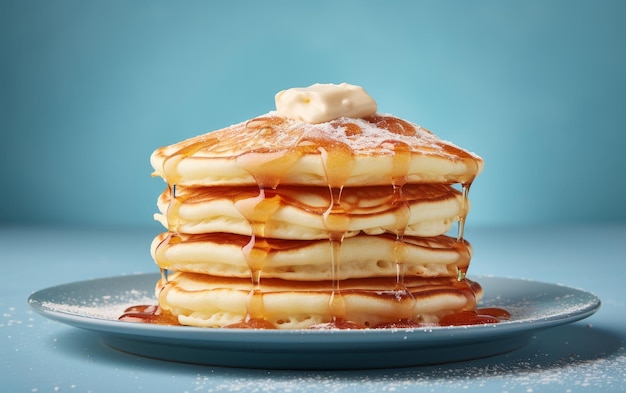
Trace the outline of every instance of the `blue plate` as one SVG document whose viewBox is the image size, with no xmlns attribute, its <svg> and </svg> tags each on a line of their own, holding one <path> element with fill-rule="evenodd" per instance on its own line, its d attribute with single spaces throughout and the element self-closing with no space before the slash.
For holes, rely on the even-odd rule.
<svg viewBox="0 0 626 393">
<path fill-rule="evenodd" d="M 400 329 L 332 330 L 298 330 L 292 331 L 236 329 L 216 329 L 121 322 L 116 319 L 128 307 L 140 304 L 155 304 L 154 287 L 159 274 L 141 274 L 83 281 L 52 287 L 33 293 L 28 300 L 32 308 L 43 316 L 72 326 L 97 332 L 109 346 L 125 352 L 158 359 L 207 365 L 272 369 L 358 369 L 415 366 L 474 359 L 508 352 L 524 346 L 536 331 L 577 321 L 592 315 L 600 306 L 600 300 L 591 293 L 564 286 L 525 280 L 484 276 L 471 277 L 483 286 L 485 295 L 480 307 L 501 307 L 511 312 L 511 320 L 496 324 L 467 326 Z"/>
</svg>

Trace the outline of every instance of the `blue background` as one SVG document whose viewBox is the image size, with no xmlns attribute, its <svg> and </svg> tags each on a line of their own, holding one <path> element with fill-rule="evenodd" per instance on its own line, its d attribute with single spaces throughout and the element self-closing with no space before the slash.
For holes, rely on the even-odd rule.
<svg viewBox="0 0 626 393">
<path fill-rule="evenodd" d="M 156 199 L 165 184 L 150 177 L 149 154 L 157 147 L 251 118 L 273 109 L 273 94 L 285 88 L 323 82 L 361 84 L 378 102 L 380 111 L 409 119 L 483 156 L 487 167 L 472 188 L 473 209 L 469 219 L 472 225 L 543 225 L 554 223 L 618 222 L 626 220 L 624 160 L 626 97 L 626 1 L 319 1 L 309 2 L 283 1 L 179 2 L 157 1 L 0 1 L 0 167 L 2 171 L 0 222 L 56 225 L 151 226 Z"/>
</svg>

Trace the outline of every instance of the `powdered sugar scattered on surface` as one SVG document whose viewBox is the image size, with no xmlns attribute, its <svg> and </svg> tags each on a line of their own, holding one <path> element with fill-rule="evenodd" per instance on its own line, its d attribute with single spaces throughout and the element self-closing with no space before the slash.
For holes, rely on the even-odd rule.
<svg viewBox="0 0 626 393">
<path fill-rule="evenodd" d="M 483 391 L 507 393 L 528 393 L 545 391 L 571 393 L 577 392 L 622 391 L 626 383 L 626 357 L 623 346 L 619 355 L 589 359 L 583 359 L 574 354 L 564 358 L 546 362 L 542 353 L 537 353 L 535 357 L 513 359 L 493 363 L 483 362 L 479 365 L 469 363 L 394 370 L 372 370 L 366 374 L 350 372 L 337 373 L 311 372 L 292 373 L 280 371 L 262 371 L 248 370 L 244 376 L 235 372 L 230 373 L 223 370 L 212 370 L 211 374 L 198 374 L 193 383 L 194 387 L 183 392 L 204 392 L 208 393 L 231 392 L 303 392 L 311 391 L 336 392 L 354 391 L 359 392 L 396 392 L 415 391 L 432 392 Z M 223 382 L 215 383 L 218 374 L 226 374 Z M 606 369 L 615 371 L 607 374 Z"/>
<path fill-rule="evenodd" d="M 623 370 L 626 365 L 626 357 L 622 356 L 611 360 L 604 359 L 578 364 L 565 364 L 546 371 L 540 365 L 531 363 L 503 367 L 481 368 L 442 368 L 433 373 L 429 370 L 389 371 L 385 374 L 377 373 L 371 376 L 365 375 L 355 379 L 345 375 L 311 374 L 303 376 L 269 372 L 266 377 L 256 376 L 229 379 L 222 383 L 215 384 L 215 378 L 198 375 L 194 383 L 195 388 L 183 392 L 204 392 L 209 393 L 230 392 L 306 392 L 311 390 L 328 392 L 363 391 L 397 392 L 412 391 L 436 392 L 441 391 L 477 391 L 476 389 L 506 393 L 523 392 L 543 392 L 548 388 L 552 391 L 568 393 L 583 391 L 589 392 L 606 391 L 620 391 L 626 381 L 623 373 L 608 375 L 602 371 L 608 361 L 618 362 L 614 368 Z"/>
</svg>

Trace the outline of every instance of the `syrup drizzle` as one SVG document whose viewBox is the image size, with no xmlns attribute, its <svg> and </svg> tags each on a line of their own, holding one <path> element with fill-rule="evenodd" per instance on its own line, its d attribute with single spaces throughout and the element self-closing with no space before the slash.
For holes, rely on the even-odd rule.
<svg viewBox="0 0 626 393">
<path fill-rule="evenodd" d="M 246 310 L 246 315 L 242 321 L 226 326 L 232 328 L 276 328 L 265 316 L 264 297 L 262 282 L 262 271 L 271 248 L 266 238 L 266 225 L 280 205 L 280 200 L 278 196 L 266 197 L 266 189 L 277 189 L 284 172 L 301 156 L 297 154 L 285 154 L 281 152 L 275 152 L 270 148 L 261 148 L 238 156 L 237 164 L 253 176 L 259 189 L 258 196 L 237 201 L 235 206 L 250 224 L 251 229 L 250 242 L 241 248 L 249 268 L 252 282 L 252 287 L 247 297 Z M 267 136 L 280 131 L 276 129 L 276 125 L 282 124 L 282 120 L 278 118 L 261 118 L 250 121 L 245 128 L 256 129 L 258 134 Z"/>
<path fill-rule="evenodd" d="M 341 294 L 340 275 L 341 247 L 350 223 L 350 218 L 342 204 L 342 194 L 345 182 L 352 172 L 353 161 L 350 149 L 339 144 L 335 144 L 333 154 L 323 147 L 319 149 L 326 179 L 329 189 L 330 203 L 323 215 L 324 226 L 327 232 L 331 251 L 331 261 L 332 283 L 331 294 L 329 303 L 330 313 L 332 317 L 331 325 L 335 326 L 339 324 L 345 323 L 346 307 L 345 302 Z M 311 137 L 316 140 L 316 135 Z"/>
<path fill-rule="evenodd" d="M 466 218 L 468 214 L 469 208 L 469 192 L 472 182 L 467 182 L 462 184 L 462 201 L 459 214 L 458 221 L 458 228 L 457 241 L 463 241 L 464 237 L 464 233 Z"/>
<path fill-rule="evenodd" d="M 393 206 L 395 221 L 393 226 L 389 230 L 397 236 L 394 245 L 394 258 L 396 266 L 396 283 L 394 293 L 394 297 L 400 307 L 397 317 L 398 319 L 397 324 L 411 324 L 413 316 L 416 301 L 410 291 L 406 286 L 405 281 L 406 248 L 404 240 L 404 235 L 409 222 L 410 212 L 410 208 L 407 200 L 404 194 L 403 188 L 407 180 L 407 175 L 410 167 L 411 153 L 411 149 L 409 145 L 404 142 L 393 140 L 383 142 L 383 145 L 393 152 L 393 164 L 390 176 L 390 182 L 392 186 L 393 198 L 392 206 Z M 404 130 L 403 125 L 400 129 Z"/>
<path fill-rule="evenodd" d="M 120 321 L 146 323 L 162 325 L 180 325 L 177 318 L 170 313 L 155 305 L 138 305 L 127 308 L 119 318 Z"/>
<path fill-rule="evenodd" d="M 338 320 L 344 320 L 346 312 L 344 299 L 341 294 L 340 277 L 340 268 L 341 248 L 349 220 L 341 204 L 341 198 L 342 188 L 338 188 L 330 187 L 331 202 L 328 209 L 324 215 L 324 223 L 328 233 L 328 237 L 330 245 L 331 257 L 332 286 L 329 304 L 332 320 L 332 324 L 336 324 Z"/>
<path fill-rule="evenodd" d="M 268 190 L 275 190 L 290 167 L 305 154 L 319 153 L 329 194 L 329 206 L 322 214 L 324 226 L 328 234 L 332 277 L 329 306 L 332 317 L 331 323 L 314 326 L 315 329 L 325 329 L 409 327 L 422 326 L 414 317 L 415 299 L 405 283 L 406 244 L 404 237 L 411 208 L 403 191 L 411 161 L 412 151 L 410 146 L 400 140 L 386 140 L 380 146 L 393 153 L 393 162 L 389 177 L 390 190 L 395 222 L 386 229 L 395 235 L 394 258 L 396 265 L 395 290 L 379 294 L 396 300 L 398 305 L 397 320 L 376 326 L 362 326 L 346 319 L 346 305 L 342 295 L 341 280 L 341 247 L 350 223 L 350 214 L 342 200 L 346 181 L 351 175 L 354 164 L 351 147 L 340 141 L 330 138 L 320 131 L 314 129 L 305 133 L 292 148 L 286 151 L 269 147 L 260 147 L 237 157 L 237 164 L 254 178 L 258 187 L 258 195 L 237 200 L 235 205 L 250 224 L 251 230 L 249 242 L 241 248 L 249 268 L 252 287 L 247 298 L 246 316 L 243 320 L 226 327 L 271 329 L 276 327 L 266 319 L 263 295 L 262 272 L 271 247 L 266 238 L 266 225 L 280 204 L 280 197 L 275 194 L 270 196 Z M 469 206 L 468 194 L 473 178 L 461 183 L 462 201 L 458 218 L 458 232 L 454 248 L 458 250 L 461 259 L 458 264 L 457 281 L 458 290 L 468 299 L 465 310 L 441 318 L 440 325 L 452 325 L 493 323 L 510 318 L 507 311 L 495 308 L 476 309 L 475 295 L 470 283 L 465 278 L 471 255 L 467 243 L 464 239 L 464 228 Z M 181 241 L 178 231 L 179 227 L 179 211 L 185 199 L 177 194 L 176 181 L 181 177 L 178 172 L 178 165 L 182 159 L 219 142 L 218 137 L 207 137 L 187 144 L 163 161 L 164 172 L 169 172 L 170 198 L 166 214 L 168 226 L 168 234 L 155 250 L 158 261 L 167 261 L 166 245 Z M 147 305 L 130 307 L 119 320 L 163 324 L 177 324 L 176 318 L 160 307 Z M 394 118 L 376 115 L 365 119 L 398 135 L 415 135 L 415 129 L 410 123 Z M 276 128 L 285 121 L 277 117 L 261 117 L 248 122 L 245 127 L 262 137 L 281 131 Z M 455 154 L 478 167 L 478 163 L 467 153 L 453 146 L 444 145 L 442 150 Z M 166 269 L 161 269 L 161 280 L 164 284 L 159 297 L 164 296 L 171 285 Z M 345 134 L 349 136 L 358 135 L 362 131 L 356 124 L 344 123 Z"/>
</svg>

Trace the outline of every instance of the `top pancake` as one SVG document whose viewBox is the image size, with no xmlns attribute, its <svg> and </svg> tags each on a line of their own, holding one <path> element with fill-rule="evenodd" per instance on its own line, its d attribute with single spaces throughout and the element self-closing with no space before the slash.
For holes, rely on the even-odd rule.
<svg viewBox="0 0 626 393">
<path fill-rule="evenodd" d="M 393 116 L 377 114 L 360 119 L 343 117 L 329 122 L 313 124 L 278 116 L 274 111 L 260 117 L 158 149 L 150 156 L 155 176 L 161 176 L 166 182 L 183 186 L 254 185 L 273 188 L 279 185 L 309 185 L 341 187 L 414 183 L 470 183 L 482 170 L 484 163 L 480 157 L 439 138 L 431 132 L 419 126 Z"/>
</svg>

